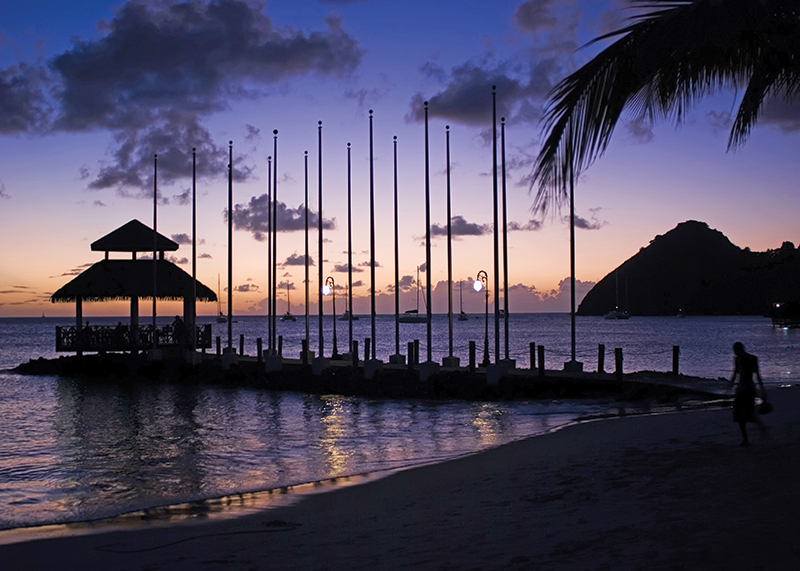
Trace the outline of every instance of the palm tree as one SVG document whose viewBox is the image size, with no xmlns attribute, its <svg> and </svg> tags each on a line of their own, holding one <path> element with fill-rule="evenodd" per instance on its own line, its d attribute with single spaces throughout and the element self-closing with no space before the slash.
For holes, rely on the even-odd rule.
<svg viewBox="0 0 800 571">
<path fill-rule="evenodd" d="M 652 123 L 667 119 L 679 124 L 685 119 L 687 111 L 698 99 L 722 89 L 744 90 L 728 141 L 728 149 L 742 146 L 756 122 L 766 100 L 779 96 L 791 103 L 800 92 L 800 0 L 631 0 L 632 5 L 644 11 L 632 18 L 629 26 L 594 39 L 590 44 L 609 39 L 618 38 L 589 62 L 557 85 L 551 93 L 544 119 L 546 138 L 533 170 L 532 186 L 539 184 L 533 208 L 543 214 L 552 206 L 567 202 L 569 185 L 605 151 L 622 113 L 625 108 Z"/>
</svg>

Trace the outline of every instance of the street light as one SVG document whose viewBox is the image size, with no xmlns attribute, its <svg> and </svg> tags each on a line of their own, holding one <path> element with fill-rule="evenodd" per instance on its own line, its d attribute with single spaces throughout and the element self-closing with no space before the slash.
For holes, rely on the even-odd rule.
<svg viewBox="0 0 800 571">
<path fill-rule="evenodd" d="M 485 328 L 484 351 L 484 356 L 481 365 L 487 368 L 490 363 L 488 344 L 488 306 L 489 302 L 488 275 L 484 270 L 480 270 L 477 275 L 473 285 L 474 291 L 479 292 L 485 289 Z"/>
<path fill-rule="evenodd" d="M 335 281 L 330 275 L 326 280 L 322 290 L 323 295 L 332 295 L 333 317 L 333 347 L 332 358 L 338 357 L 337 337 L 336 326 L 335 292 Z"/>
</svg>

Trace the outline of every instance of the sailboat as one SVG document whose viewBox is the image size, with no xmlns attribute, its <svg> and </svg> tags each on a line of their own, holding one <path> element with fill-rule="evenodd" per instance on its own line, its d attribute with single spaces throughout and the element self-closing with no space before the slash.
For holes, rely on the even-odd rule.
<svg viewBox="0 0 800 571">
<path fill-rule="evenodd" d="M 338 320 L 343 321 L 352 321 L 359 320 L 359 316 L 351 314 L 350 308 L 346 308 L 343 314 L 338 317 Z M 346 303 L 349 298 L 349 295 L 345 295 Z"/>
<path fill-rule="evenodd" d="M 290 289 L 288 280 L 286 284 L 287 292 L 287 311 L 282 317 L 281 315 L 280 321 L 285 322 L 296 322 L 297 318 L 291 314 L 290 293 L 289 294 Z"/>
<path fill-rule="evenodd" d="M 459 280 L 460 307 L 460 313 L 458 317 L 458 321 L 463 321 L 470 320 L 468 316 L 463 310 L 463 292 L 462 290 L 463 280 Z"/>
<path fill-rule="evenodd" d="M 218 311 L 217 320 L 218 323 L 227 323 L 227 316 L 223 314 L 222 310 L 221 299 L 221 293 L 220 276 L 218 273 L 218 286 L 217 307 Z"/>
<path fill-rule="evenodd" d="M 615 270 L 616 292 L 616 305 L 614 309 L 606 313 L 603 317 L 608 320 L 626 320 L 630 318 L 630 316 L 627 311 L 624 311 L 619 308 L 619 286 L 618 275 Z"/>
<path fill-rule="evenodd" d="M 399 316 L 398 321 L 401 323 L 427 323 L 427 315 L 419 315 L 419 296 L 420 292 L 419 273 L 419 266 L 417 266 L 416 293 L 416 308 L 414 309 L 407 310 Z"/>
</svg>

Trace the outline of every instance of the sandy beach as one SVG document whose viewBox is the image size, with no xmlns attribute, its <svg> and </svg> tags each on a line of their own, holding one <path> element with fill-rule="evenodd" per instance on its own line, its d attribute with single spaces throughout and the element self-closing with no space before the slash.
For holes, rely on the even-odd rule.
<svg viewBox="0 0 800 571">
<path fill-rule="evenodd" d="M 233 519 L 117 530 L 96 534 L 48 538 L 0 545 L 3 568 L 14 570 L 65 569 L 139 570 L 246 569 L 800 569 L 800 387 L 771 390 L 775 411 L 764 419 L 771 429 L 765 438 L 751 425 L 752 446 L 743 449 L 730 409 L 680 412 L 655 416 L 629 416 L 581 423 L 548 435 L 520 441 L 471 456 L 399 472 L 368 483 L 304 497 L 296 503 Z"/>
</svg>

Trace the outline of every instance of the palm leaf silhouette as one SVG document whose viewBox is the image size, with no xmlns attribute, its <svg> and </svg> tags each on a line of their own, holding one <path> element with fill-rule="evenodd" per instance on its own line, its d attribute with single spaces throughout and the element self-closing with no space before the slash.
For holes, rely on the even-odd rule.
<svg viewBox="0 0 800 571">
<path fill-rule="evenodd" d="M 589 62 L 559 83 L 551 93 L 543 120 L 545 136 L 544 144 L 534 164 L 531 189 L 538 184 L 533 210 L 543 214 L 554 205 L 561 206 L 566 200 L 569 180 L 590 166 L 606 149 L 624 109 L 652 123 L 667 120 L 680 124 L 685 118 L 687 110 L 699 99 L 725 87 L 744 90 L 729 137 L 728 149 L 743 145 L 756 122 L 766 100 L 779 95 L 792 103 L 800 88 L 800 0 L 631 0 L 631 4 L 644 11 L 631 19 L 630 25 L 595 39 L 590 44 L 609 39 L 618 38 Z"/>
</svg>

